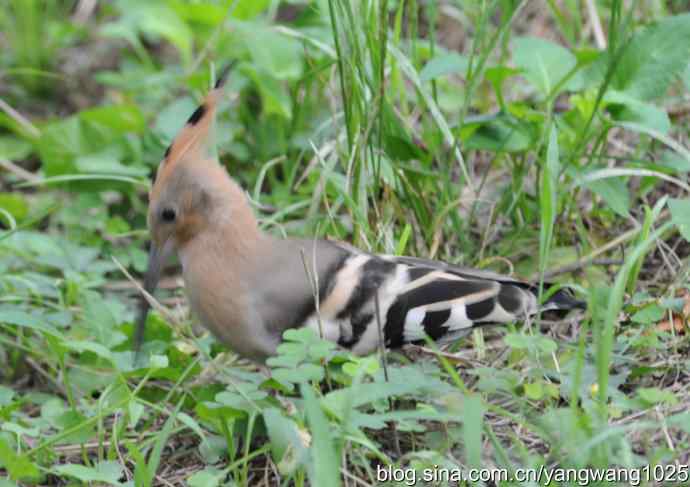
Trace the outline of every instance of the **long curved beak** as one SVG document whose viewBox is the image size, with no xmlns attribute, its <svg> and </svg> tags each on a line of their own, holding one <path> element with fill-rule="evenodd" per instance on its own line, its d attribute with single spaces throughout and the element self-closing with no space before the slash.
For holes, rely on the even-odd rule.
<svg viewBox="0 0 690 487">
<path fill-rule="evenodd" d="M 170 250 L 169 240 L 160 247 L 153 241 L 152 241 L 149 253 L 148 267 L 144 279 L 144 289 L 148 294 L 153 295 L 159 282 L 162 266 Z M 143 342 L 148 313 L 151 306 L 147 298 L 143 294 L 140 299 L 139 312 L 136 323 L 134 338 L 134 365 L 140 364 L 141 354 L 141 349 Z"/>
</svg>

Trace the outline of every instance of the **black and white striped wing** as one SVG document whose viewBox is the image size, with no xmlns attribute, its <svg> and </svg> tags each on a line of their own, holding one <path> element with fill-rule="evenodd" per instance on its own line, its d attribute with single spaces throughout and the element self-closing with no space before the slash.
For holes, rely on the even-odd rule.
<svg viewBox="0 0 690 487">
<path fill-rule="evenodd" d="M 387 347 L 398 347 L 405 343 L 423 340 L 426 335 L 435 340 L 445 340 L 479 324 L 511 322 L 536 311 L 536 299 L 533 294 L 513 285 L 490 280 L 467 279 L 451 273 L 422 267 L 408 267 L 409 283 L 401 288 L 386 312 L 385 338 Z"/>
<path fill-rule="evenodd" d="M 369 353 L 377 348 L 379 341 L 379 323 L 382 329 L 385 345 L 392 348 L 424 339 L 425 334 L 439 341 L 455 336 L 477 324 L 510 322 L 535 312 L 537 308 L 536 296 L 529 286 L 509 278 L 479 271 L 481 276 L 455 272 L 453 267 L 421 259 L 403 258 L 352 253 L 320 281 L 329 283 L 321 298 L 319 320 L 315 314 L 307 320 L 307 326 L 323 331 L 326 338 L 334 341 L 358 354 Z M 376 298 L 379 302 L 379 320 L 376 319 Z"/>
</svg>

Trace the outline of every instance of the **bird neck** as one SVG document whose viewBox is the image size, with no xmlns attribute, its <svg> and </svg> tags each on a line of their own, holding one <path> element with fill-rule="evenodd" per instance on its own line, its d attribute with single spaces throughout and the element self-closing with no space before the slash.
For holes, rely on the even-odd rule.
<svg viewBox="0 0 690 487">
<path fill-rule="evenodd" d="M 190 264 L 199 259 L 206 262 L 216 262 L 224 272 L 239 272 L 247 267 L 255 256 L 261 254 L 261 250 L 268 246 L 268 237 L 259 228 L 256 218 L 242 189 L 231 179 L 226 174 L 224 180 L 216 181 L 212 197 L 213 201 L 213 209 L 206 217 L 202 230 L 179 249 L 180 254 L 183 265 Z"/>
<path fill-rule="evenodd" d="M 255 216 L 244 194 L 239 194 L 225 205 L 220 206 L 215 223 L 211 222 L 213 228 L 211 232 L 218 241 L 223 243 L 224 254 L 231 254 L 240 258 L 244 258 L 256 253 L 266 239 L 265 234 L 260 230 Z"/>
</svg>

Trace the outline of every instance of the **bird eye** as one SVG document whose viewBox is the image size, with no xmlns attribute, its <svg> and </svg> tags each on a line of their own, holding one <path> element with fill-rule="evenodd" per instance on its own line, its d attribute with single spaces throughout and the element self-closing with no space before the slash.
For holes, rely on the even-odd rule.
<svg viewBox="0 0 690 487">
<path fill-rule="evenodd" d="M 161 213 L 161 217 L 163 221 L 169 223 L 174 221 L 176 217 L 176 214 L 174 209 L 170 208 L 164 208 Z"/>
</svg>

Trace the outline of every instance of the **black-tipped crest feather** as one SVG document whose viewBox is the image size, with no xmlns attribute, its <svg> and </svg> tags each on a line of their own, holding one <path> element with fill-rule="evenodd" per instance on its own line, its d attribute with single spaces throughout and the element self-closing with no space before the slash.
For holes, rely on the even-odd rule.
<svg viewBox="0 0 690 487">
<path fill-rule="evenodd" d="M 215 84 L 214 89 L 222 88 L 225 84 L 228 78 L 229 74 L 236 65 L 238 60 L 234 60 L 227 65 L 221 72 Z"/>
<path fill-rule="evenodd" d="M 187 121 L 187 124 L 192 125 L 196 125 L 198 122 L 204 115 L 206 111 L 206 108 L 204 104 L 202 104 L 194 111 Z"/>
</svg>

